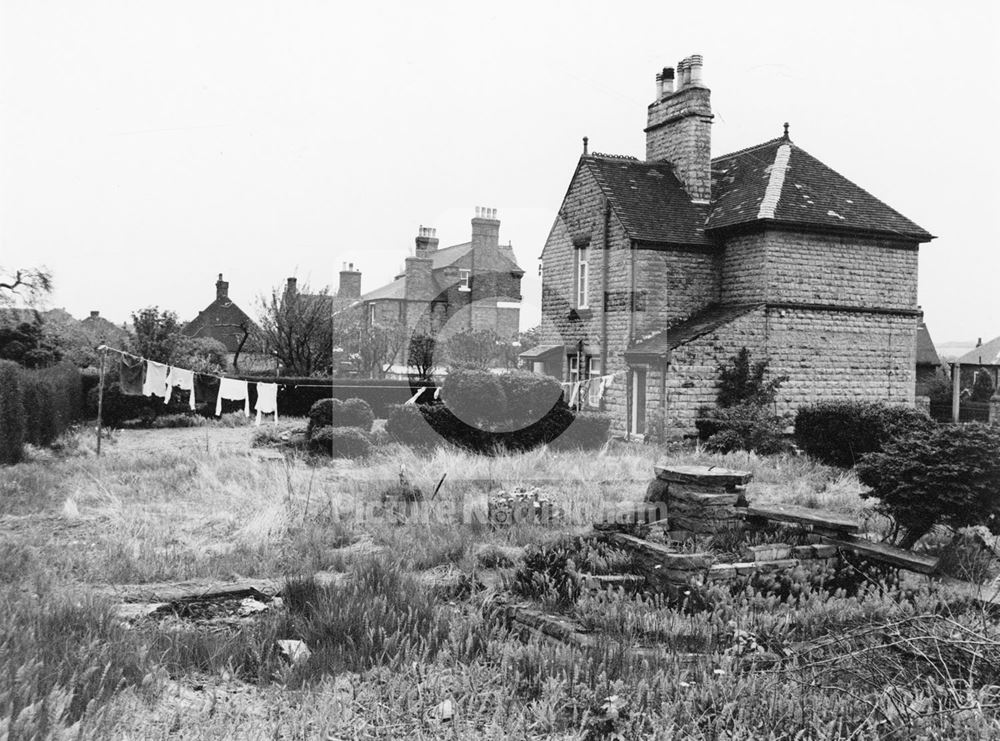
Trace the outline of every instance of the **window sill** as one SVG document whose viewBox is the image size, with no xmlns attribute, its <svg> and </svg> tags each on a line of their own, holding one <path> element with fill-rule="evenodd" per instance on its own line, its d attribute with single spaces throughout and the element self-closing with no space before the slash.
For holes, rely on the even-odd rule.
<svg viewBox="0 0 1000 741">
<path fill-rule="evenodd" d="M 458 289 L 459 292 L 471 292 L 471 288 L 469 287 L 459 286 Z"/>
</svg>

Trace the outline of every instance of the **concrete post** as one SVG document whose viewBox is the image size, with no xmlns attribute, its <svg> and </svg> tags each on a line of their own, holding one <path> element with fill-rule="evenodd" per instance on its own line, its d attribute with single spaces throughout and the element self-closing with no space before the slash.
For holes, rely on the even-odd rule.
<svg viewBox="0 0 1000 741">
<path fill-rule="evenodd" d="M 956 423 L 960 422 L 960 405 L 961 365 L 956 362 L 951 364 L 952 376 L 952 420 Z"/>
</svg>

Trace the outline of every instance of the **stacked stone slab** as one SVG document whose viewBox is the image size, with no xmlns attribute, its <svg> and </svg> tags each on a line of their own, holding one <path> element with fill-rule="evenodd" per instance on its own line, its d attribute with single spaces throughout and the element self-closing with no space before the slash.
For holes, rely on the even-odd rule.
<svg viewBox="0 0 1000 741">
<path fill-rule="evenodd" d="M 745 488 L 753 476 L 749 472 L 702 466 L 655 466 L 656 478 L 647 491 L 647 499 L 666 501 L 669 529 L 676 537 L 685 538 L 694 535 L 710 535 L 717 532 L 742 526 L 741 508 L 746 506 Z"/>
</svg>

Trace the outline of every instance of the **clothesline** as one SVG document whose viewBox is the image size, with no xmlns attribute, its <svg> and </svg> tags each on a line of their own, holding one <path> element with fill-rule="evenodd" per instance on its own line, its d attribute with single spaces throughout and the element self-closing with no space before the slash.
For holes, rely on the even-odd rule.
<svg viewBox="0 0 1000 741">
<path fill-rule="evenodd" d="M 150 360 L 132 353 L 102 344 L 97 350 L 117 352 L 121 357 L 120 385 L 123 393 L 130 395 L 157 396 L 164 399 L 164 404 L 168 404 L 175 388 L 189 391 L 189 405 L 192 412 L 196 407 L 196 396 L 211 396 L 211 390 L 203 385 L 200 393 L 196 387 L 205 381 L 196 381 L 196 377 L 218 380 L 218 389 L 215 393 L 216 404 L 215 415 L 221 416 L 223 400 L 244 401 L 244 415 L 250 417 L 249 381 L 210 373 L 203 373 Z M 257 413 L 256 424 L 260 425 L 263 414 L 274 414 L 274 421 L 278 422 L 277 397 L 278 384 L 263 382 L 252 382 L 256 385 L 257 397 L 254 409 Z M 126 357 L 139 361 L 131 365 L 125 362 Z M 103 390 L 103 360 L 102 362 L 102 394 Z"/>
</svg>

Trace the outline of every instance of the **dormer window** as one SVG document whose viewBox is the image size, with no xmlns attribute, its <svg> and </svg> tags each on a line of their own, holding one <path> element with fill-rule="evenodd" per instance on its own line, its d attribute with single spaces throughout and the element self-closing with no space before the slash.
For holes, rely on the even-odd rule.
<svg viewBox="0 0 1000 741">
<path fill-rule="evenodd" d="M 459 269 L 459 276 L 460 280 L 459 285 L 459 291 L 471 291 L 471 269 Z"/>
</svg>

